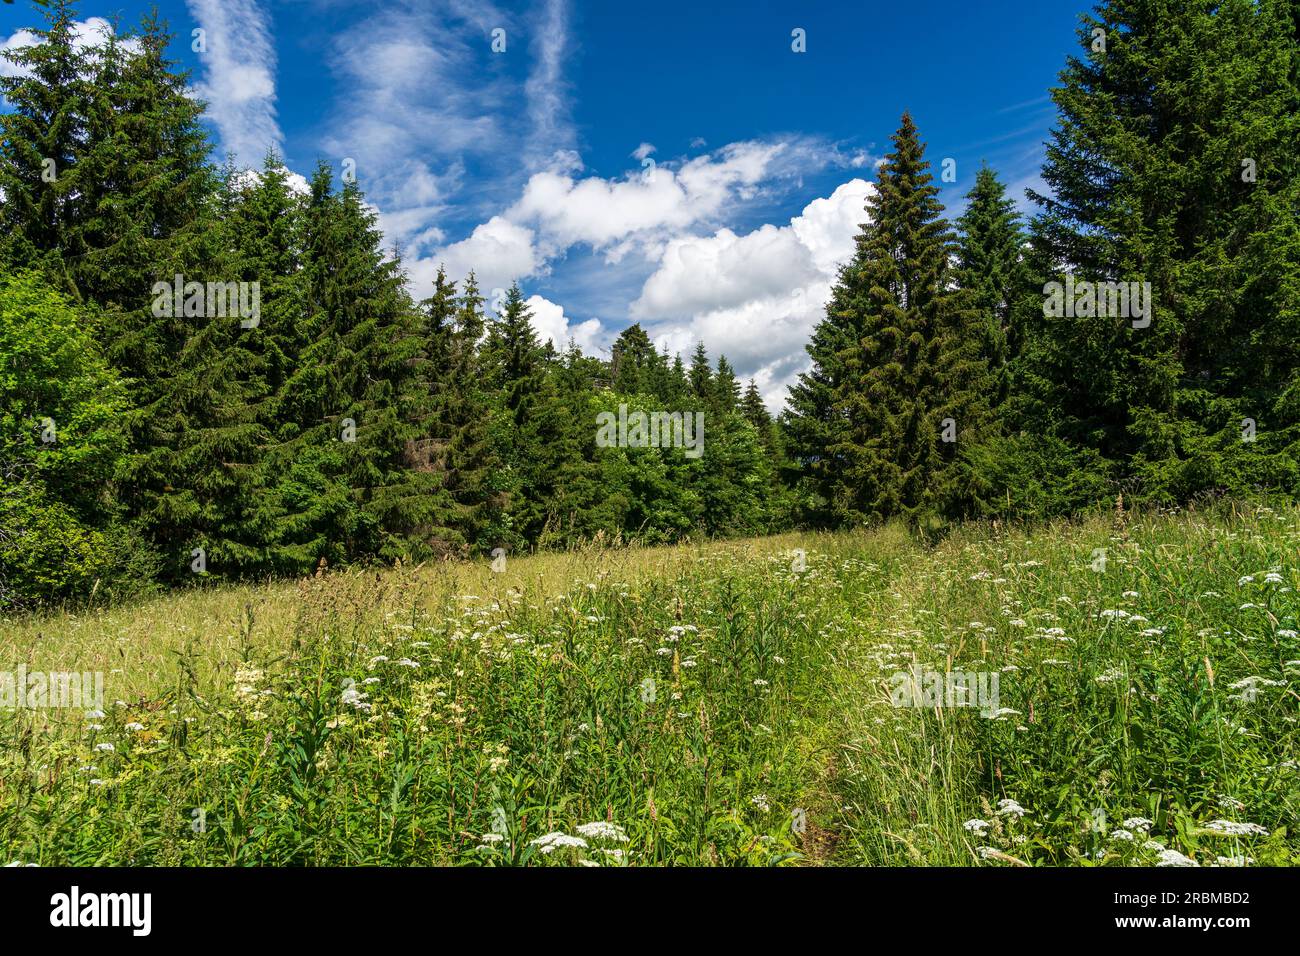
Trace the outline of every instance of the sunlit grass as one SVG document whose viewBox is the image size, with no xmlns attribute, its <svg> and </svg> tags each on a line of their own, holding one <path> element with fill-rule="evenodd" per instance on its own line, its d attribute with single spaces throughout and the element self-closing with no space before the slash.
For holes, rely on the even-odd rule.
<svg viewBox="0 0 1300 956">
<path fill-rule="evenodd" d="M 893 528 L 870 533 L 803 535 L 652 549 L 593 549 L 475 564 L 331 573 L 299 582 L 196 588 L 130 607 L 56 613 L 0 623 L 0 669 L 104 671 L 106 704 L 102 719 L 71 710 L 0 711 L 0 856 L 48 864 L 856 864 L 960 865 L 1295 862 L 1296 738 L 1300 566 L 1296 512 L 1251 512 L 1112 520 L 1021 530 L 968 525 L 929 549 Z M 974 709 L 894 707 L 890 678 L 915 664 L 931 670 L 997 671 L 1002 714 L 994 720 Z"/>
</svg>

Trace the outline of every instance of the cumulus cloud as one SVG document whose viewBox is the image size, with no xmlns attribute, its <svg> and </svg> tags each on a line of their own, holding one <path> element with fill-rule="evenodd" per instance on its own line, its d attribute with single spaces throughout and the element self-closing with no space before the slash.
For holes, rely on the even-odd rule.
<svg viewBox="0 0 1300 956">
<path fill-rule="evenodd" d="M 737 142 L 713 153 L 688 160 L 677 166 L 662 162 L 623 178 L 577 177 L 572 172 L 549 170 L 533 174 L 519 199 L 505 214 L 510 220 L 533 225 L 542 238 L 544 256 L 554 255 L 582 243 L 616 261 L 634 249 L 645 251 L 692 226 L 715 219 L 732 201 L 754 198 L 762 183 L 793 173 L 809 155 L 808 144 L 797 141 Z"/>
<path fill-rule="evenodd" d="M 604 345 L 605 334 L 600 321 L 594 318 L 575 324 L 564 314 L 563 307 L 539 295 L 532 295 L 525 301 L 532 314 L 532 325 L 542 342 L 551 341 L 557 350 L 565 350 L 571 337 L 585 353 L 591 355 Z"/>
<path fill-rule="evenodd" d="M 766 225 L 743 236 L 725 228 L 708 237 L 689 237 L 673 240 L 668 243 L 658 268 L 645 283 L 641 295 L 631 306 L 631 314 L 637 318 L 686 318 L 709 311 L 738 306 L 754 299 L 787 296 L 793 289 L 801 288 L 817 276 L 810 252 L 790 227 Z"/>
<path fill-rule="evenodd" d="M 473 270 L 480 289 L 486 291 L 507 288 L 518 279 L 536 274 L 542 265 L 536 251 L 534 232 L 498 215 L 477 227 L 467 238 L 443 247 L 429 257 L 412 259 L 408 264 L 408 274 L 415 284 L 418 292 L 431 282 L 441 263 L 452 281 L 460 282 Z"/>
<path fill-rule="evenodd" d="M 741 236 L 724 227 L 709 236 L 676 238 L 668 243 L 656 269 L 631 307 L 632 316 L 647 321 L 657 345 L 687 354 L 697 341 L 705 341 L 713 358 L 724 353 L 744 378 L 754 377 L 770 409 L 779 409 L 785 400 L 785 390 L 808 365 L 804 347 L 829 298 L 838 266 L 853 255 L 855 237 L 866 216 L 863 205 L 875 187 L 861 179 L 854 179 L 838 187 L 829 197 L 815 199 L 785 226 L 767 224 Z"/>
<path fill-rule="evenodd" d="M 102 45 L 106 37 L 114 34 L 113 25 L 107 20 L 100 17 L 90 17 L 83 21 L 74 21 L 72 26 L 74 47 L 79 50 L 86 51 Z M 3 53 L 14 51 L 33 46 L 39 42 L 39 38 L 34 31 L 27 29 L 20 29 L 0 43 L 0 76 L 17 77 L 29 75 L 30 71 L 10 61 Z M 139 51 L 139 42 L 131 38 L 122 43 L 127 50 Z"/>
<path fill-rule="evenodd" d="M 242 190 L 254 187 L 261 181 L 262 174 L 259 169 L 248 168 L 236 172 L 232 178 L 232 185 L 237 189 Z M 287 189 L 292 193 L 299 196 L 307 196 L 310 192 L 310 186 L 305 177 L 285 167 L 280 167 L 284 169 Z"/>
<path fill-rule="evenodd" d="M 684 231 L 714 221 L 737 203 L 752 198 L 777 179 L 794 176 L 811 162 L 822 162 L 810 141 L 792 139 L 769 142 L 746 141 L 679 163 L 664 163 L 616 179 L 584 174 L 576 154 L 564 151 L 553 157 L 551 166 L 530 176 L 519 199 L 501 213 L 475 227 L 468 237 L 425 253 L 408 241 L 408 273 L 417 284 L 431 280 L 441 262 L 454 280 L 462 280 L 472 268 L 482 288 L 505 287 L 515 281 L 546 273 L 551 262 L 577 246 L 586 246 L 604 256 L 606 263 L 618 263 L 634 251 L 654 264 Z M 391 213 L 383 219 L 409 233 L 422 218 L 417 213 L 404 220 Z M 686 247 L 675 254 L 690 257 L 695 250 Z M 788 248 L 792 241 L 779 239 Z"/>
</svg>

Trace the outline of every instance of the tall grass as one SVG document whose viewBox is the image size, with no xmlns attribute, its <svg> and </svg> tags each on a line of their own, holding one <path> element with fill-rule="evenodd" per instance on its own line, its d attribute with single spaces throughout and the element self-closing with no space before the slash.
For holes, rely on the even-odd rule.
<svg viewBox="0 0 1300 956">
<path fill-rule="evenodd" d="M 107 703 L 102 718 L 73 711 L 0 710 L 0 856 L 40 864 L 233 865 L 577 864 L 598 865 L 1293 863 L 1297 854 L 1296 678 L 1300 665 L 1296 512 L 1251 511 L 1010 530 L 968 525 L 931 549 L 895 530 L 650 549 L 598 550 L 514 560 L 499 574 L 480 564 L 344 573 L 257 587 L 201 588 L 127 608 L 26 618 L 0 623 L 0 669 L 105 671 Z M 973 709 L 894 707 L 889 680 L 915 663 L 936 670 L 997 670 L 1002 711 L 990 718 Z"/>
</svg>

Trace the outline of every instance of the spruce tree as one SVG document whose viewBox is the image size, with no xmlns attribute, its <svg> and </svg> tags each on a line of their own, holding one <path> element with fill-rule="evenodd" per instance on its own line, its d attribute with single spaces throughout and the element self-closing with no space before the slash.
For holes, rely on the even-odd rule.
<svg viewBox="0 0 1300 956">
<path fill-rule="evenodd" d="M 538 443 L 537 420 L 546 387 L 542 351 L 531 323 L 531 313 L 517 284 L 509 289 L 500 314 L 491 323 L 484 352 L 486 378 L 496 393 L 501 411 L 495 437 L 504 469 L 500 482 L 508 504 L 504 514 L 502 540 L 494 543 L 498 546 L 517 547 L 537 533 L 544 521 L 542 504 L 537 500 L 538 462 L 544 452 Z"/>
<path fill-rule="evenodd" d="M 444 463 L 447 489 L 454 503 L 453 523 L 467 546 L 487 552 L 505 537 L 501 522 L 508 488 L 490 422 L 493 411 L 484 377 L 485 366 L 481 351 L 485 325 L 483 302 L 473 273 L 466 279 L 457 302 L 450 344 L 442 418 L 447 441 Z"/>
<path fill-rule="evenodd" d="M 1042 209 L 1032 225 L 1038 258 L 1051 280 L 1085 282 L 1150 283 L 1149 316 L 1104 315 L 1081 295 L 1073 315 L 1037 315 L 1033 333 L 1039 376 L 1028 380 L 1034 402 L 1060 435 L 1083 447 L 1099 448 L 1158 498 L 1184 498 L 1206 488 L 1296 487 L 1295 442 L 1300 418 L 1290 390 L 1300 356 L 1300 255 L 1295 226 L 1300 162 L 1294 6 L 1274 0 L 1179 4 L 1105 1 L 1080 26 L 1081 55 L 1070 58 L 1053 95 L 1059 115 L 1042 174 L 1052 194 L 1032 196 Z M 1258 438 L 1243 440 L 1245 423 L 1258 423 Z"/>
<path fill-rule="evenodd" d="M 386 560 L 423 557 L 433 547 L 422 536 L 442 521 L 438 476 L 433 471 L 412 466 L 424 400 L 419 391 L 419 314 L 406 292 L 399 263 L 384 254 L 373 214 L 367 209 L 355 182 L 335 193 L 329 168 L 321 163 L 313 177 L 304 217 L 304 252 L 308 301 L 314 338 L 285 389 L 284 405 L 297 420 L 309 423 L 293 445 L 293 463 L 282 508 L 299 557 L 342 559 L 375 557 Z"/>
<path fill-rule="evenodd" d="M 83 218 L 82 199 L 87 187 L 78 165 L 85 148 L 91 86 L 88 74 L 89 54 L 77 48 L 74 31 L 76 11 L 71 0 L 56 0 L 46 14 L 46 28 L 33 30 L 36 43 L 5 51 L 3 55 L 15 69 L 15 75 L 0 76 L 0 91 L 10 110 L 0 117 L 0 243 L 9 266 L 35 267 L 45 272 L 58 289 L 77 295 L 62 255 L 78 251 L 75 235 Z"/>
<path fill-rule="evenodd" d="M 1015 305 L 1025 293 L 1026 276 L 1022 263 L 1022 247 L 1025 241 L 1013 201 L 1006 197 L 1004 187 L 994 171 L 983 165 L 976 175 L 975 186 L 967 193 L 968 206 L 956 223 L 958 233 L 956 279 L 961 288 L 970 292 L 970 305 L 977 311 L 982 338 L 980 351 L 994 384 L 991 402 L 998 406 L 1006 396 L 1009 385 L 1008 363 L 1017 346 L 1012 321 Z"/>
<path fill-rule="evenodd" d="M 713 372 L 703 342 L 698 342 L 694 351 L 688 375 L 691 393 L 697 401 L 703 402 L 709 399 L 712 393 Z"/>
<path fill-rule="evenodd" d="M 857 278 L 863 262 L 865 229 L 857 236 L 855 258 L 839 267 L 838 278 L 825 309 L 825 317 L 815 327 L 805 348 L 811 359 L 811 367 L 790 387 L 787 406 L 781 417 L 791 463 L 786 478 L 796 490 L 797 511 L 802 522 L 825 527 L 835 524 L 842 516 L 831 503 L 837 493 L 845 460 L 837 450 L 844 444 L 848 421 L 836 398 L 846 377 L 845 354 L 860 338 L 862 325 Z"/>
<path fill-rule="evenodd" d="M 738 408 L 741 395 L 741 389 L 733 368 L 724 355 L 720 355 L 717 366 L 717 370 L 713 382 L 713 396 L 716 407 L 723 413 L 730 413 Z"/>
<path fill-rule="evenodd" d="M 833 296 L 824 333 L 814 336 L 814 347 L 823 348 L 827 339 L 839 346 L 824 366 L 801 380 L 802 390 L 791 404 L 795 423 L 805 409 L 816 410 L 816 399 L 828 400 L 824 420 L 793 429 L 804 438 L 824 436 L 828 444 L 802 452 L 820 463 L 821 490 L 834 517 L 854 522 L 877 520 L 901 513 L 916 523 L 930 513 L 947 509 L 959 490 L 954 472 L 958 441 L 974 442 L 987 426 L 987 375 L 980 357 L 976 316 L 964 293 L 953 289 L 950 261 L 953 243 L 912 119 L 905 113 L 891 153 L 880 169 L 876 191 L 868 199 L 869 222 L 862 229 L 854 262 L 841 273 L 840 287 Z M 818 385 L 833 381 L 833 390 L 818 395 Z"/>
<path fill-rule="evenodd" d="M 631 395 L 643 392 L 654 394 L 662 384 L 662 379 L 656 380 L 655 365 L 657 356 L 650 339 L 637 322 L 620 332 L 611 349 L 611 379 L 614 390 L 622 394 Z"/>
</svg>

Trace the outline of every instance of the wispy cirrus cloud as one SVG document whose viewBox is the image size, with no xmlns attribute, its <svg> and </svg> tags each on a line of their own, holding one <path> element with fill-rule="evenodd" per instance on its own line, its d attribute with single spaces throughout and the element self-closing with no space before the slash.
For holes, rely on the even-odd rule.
<svg viewBox="0 0 1300 956">
<path fill-rule="evenodd" d="M 526 154 L 527 168 L 536 169 L 550 163 L 557 152 L 572 150 L 576 147 L 576 136 L 570 113 L 568 91 L 564 70 L 566 57 L 572 56 L 574 43 L 568 24 L 568 6 L 566 0 L 546 0 L 533 17 L 531 50 L 533 64 L 525 84 L 525 94 L 530 124 L 530 131 Z"/>
<path fill-rule="evenodd" d="M 185 0 L 189 11 L 203 31 L 204 49 L 196 52 L 202 65 L 200 79 L 195 85 L 195 93 L 208 104 L 207 116 L 216 128 L 221 152 L 233 155 L 240 166 L 259 167 L 268 149 L 282 154 L 284 138 L 277 119 L 275 77 L 277 60 L 270 12 L 256 0 Z"/>
<path fill-rule="evenodd" d="M 414 261 L 445 240 L 442 220 L 479 219 L 486 235 L 499 248 L 503 230 L 487 222 L 528 171 L 529 156 L 538 161 L 574 144 L 563 80 L 563 58 L 567 45 L 567 8 L 561 0 L 547 0 L 539 7 L 519 13 L 504 10 L 487 0 L 400 0 L 371 11 L 334 39 L 329 52 L 329 66 L 347 95 L 338 97 L 320 128 L 319 143 L 328 158 L 353 158 L 366 195 L 376 204 L 387 239 Z M 494 49 L 494 31 L 504 31 L 504 49 Z"/>
</svg>

